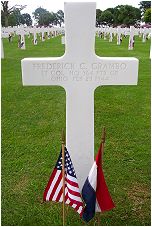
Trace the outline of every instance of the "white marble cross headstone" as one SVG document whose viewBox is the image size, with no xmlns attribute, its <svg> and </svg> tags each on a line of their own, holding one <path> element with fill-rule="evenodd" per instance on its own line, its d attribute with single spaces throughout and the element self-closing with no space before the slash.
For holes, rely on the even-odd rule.
<svg viewBox="0 0 152 227">
<path fill-rule="evenodd" d="M 30 33 L 30 29 L 28 29 L 27 33 L 28 31 L 28 37 L 29 39 L 31 34 Z"/>
<path fill-rule="evenodd" d="M 34 45 L 37 45 L 38 41 L 37 40 L 37 34 L 38 33 L 34 32 L 33 37 L 33 41 Z"/>
<path fill-rule="evenodd" d="M 100 57 L 96 55 L 94 50 L 95 42 L 95 31 L 96 9 L 96 4 L 91 2 L 71 3 L 69 2 L 65 4 L 65 54 L 61 57 L 39 58 L 27 58 L 22 60 L 22 75 L 23 85 L 28 86 L 39 86 L 58 85 L 63 87 L 66 91 L 66 145 L 72 159 L 80 186 L 81 188 L 89 172 L 94 160 L 94 92 L 97 87 L 103 85 L 137 85 L 138 69 L 138 60 L 135 58 Z"/>
<path fill-rule="evenodd" d="M 123 27 L 123 33 L 124 37 L 126 37 L 128 29 L 126 26 L 124 29 Z"/>
<path fill-rule="evenodd" d="M 22 49 L 26 49 L 25 42 L 25 35 L 27 35 L 28 34 L 24 27 L 20 27 L 17 31 L 16 34 L 21 35 L 20 43 L 19 48 Z"/>
<path fill-rule="evenodd" d="M 121 27 L 119 25 L 117 28 L 117 45 L 120 45 L 121 43 Z"/>
<path fill-rule="evenodd" d="M 109 29 L 109 42 L 112 42 L 113 38 L 113 28 L 111 26 Z"/>
<path fill-rule="evenodd" d="M 129 41 L 128 50 L 133 50 L 134 46 L 134 36 L 135 30 L 134 26 L 130 26 L 130 32 Z"/>
<path fill-rule="evenodd" d="M 36 29 L 38 28 L 34 27 L 30 30 L 32 30 L 33 36 L 33 44 L 36 45 L 37 45 L 38 41 L 37 40 L 37 32 L 40 31 Z"/>
<path fill-rule="evenodd" d="M 50 39 L 50 28 L 48 28 L 47 31 L 47 39 Z"/>
<path fill-rule="evenodd" d="M 146 42 L 147 30 L 147 28 L 145 26 L 143 30 L 143 35 L 142 42 Z"/>
<path fill-rule="evenodd" d="M 104 40 L 108 39 L 107 38 L 107 30 L 108 29 L 104 28 Z"/>
<path fill-rule="evenodd" d="M 45 33 L 46 29 L 43 27 L 39 30 L 41 30 L 41 36 L 43 43 L 45 40 Z"/>
</svg>

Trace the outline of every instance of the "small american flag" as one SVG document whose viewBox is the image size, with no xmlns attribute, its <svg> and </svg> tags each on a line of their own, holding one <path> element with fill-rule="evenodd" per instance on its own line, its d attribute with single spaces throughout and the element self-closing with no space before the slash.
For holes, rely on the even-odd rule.
<svg viewBox="0 0 152 227">
<path fill-rule="evenodd" d="M 76 210 L 80 215 L 81 216 L 82 215 L 83 207 L 83 203 L 81 197 L 78 183 L 73 165 L 69 154 L 65 146 L 65 203 L 68 204 Z M 43 199 L 45 201 L 50 201 L 63 202 L 63 188 L 62 169 L 62 149 L 61 151 L 55 167 L 51 175 L 48 183 L 46 187 L 44 192 Z"/>
</svg>

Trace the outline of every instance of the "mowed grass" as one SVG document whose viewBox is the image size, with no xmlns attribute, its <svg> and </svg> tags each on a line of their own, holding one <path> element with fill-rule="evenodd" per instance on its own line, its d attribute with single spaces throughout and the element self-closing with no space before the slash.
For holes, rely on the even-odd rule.
<svg viewBox="0 0 152 227">
<path fill-rule="evenodd" d="M 58 86 L 34 87 L 23 87 L 22 83 L 21 68 L 21 60 L 25 57 L 35 57 L 62 56 L 64 53 L 64 45 L 61 45 L 61 37 L 57 37 L 42 43 L 39 39 L 37 47 L 32 44 L 32 36 L 29 40 L 26 36 L 26 50 L 21 50 L 17 48 L 17 37 L 13 39 L 13 43 L 8 43 L 7 39 L 2 40 L 4 41 L 5 59 L 2 60 L 2 225 L 31 226 L 45 226 L 62 225 L 62 205 L 53 202 L 47 203 L 41 203 L 44 189 L 58 157 L 61 145 L 61 129 L 65 127 L 65 109 L 66 97 L 64 89 Z M 106 127 L 107 133 L 104 156 L 104 167 L 105 176 L 109 189 L 116 206 L 112 211 L 101 214 L 97 214 L 93 220 L 86 224 L 82 221 L 77 213 L 70 207 L 66 206 L 66 225 L 73 225 L 77 226 L 90 225 L 103 225 L 107 226 L 126 225 L 150 225 L 150 61 L 149 57 L 150 43 L 150 39 L 143 44 L 141 38 L 136 37 L 135 42 L 135 47 L 133 51 L 128 51 L 128 38 L 124 39 L 120 47 L 116 45 L 116 37 L 112 43 L 96 37 L 96 54 L 100 56 L 116 57 L 137 57 L 139 60 L 139 78 L 137 86 L 108 86 L 98 87 L 95 92 L 95 152 L 96 154 L 100 142 L 102 125 Z M 96 221 L 99 215 L 100 221 Z"/>
</svg>

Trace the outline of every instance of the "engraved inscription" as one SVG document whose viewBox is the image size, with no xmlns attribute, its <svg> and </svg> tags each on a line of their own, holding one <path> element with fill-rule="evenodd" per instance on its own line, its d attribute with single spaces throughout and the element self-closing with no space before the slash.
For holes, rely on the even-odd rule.
<svg viewBox="0 0 152 227">
<path fill-rule="evenodd" d="M 33 62 L 32 67 L 35 72 L 41 73 L 42 76 L 51 80 L 52 81 L 64 81 L 83 82 L 81 81 L 91 82 L 96 81 L 100 82 L 111 79 L 111 78 L 116 76 L 120 73 L 122 73 L 127 70 L 127 66 L 126 63 L 102 63 L 98 62 L 90 63 L 81 62 L 81 63 L 66 62 L 62 63 L 63 62 L 59 63 L 34 63 Z"/>
</svg>

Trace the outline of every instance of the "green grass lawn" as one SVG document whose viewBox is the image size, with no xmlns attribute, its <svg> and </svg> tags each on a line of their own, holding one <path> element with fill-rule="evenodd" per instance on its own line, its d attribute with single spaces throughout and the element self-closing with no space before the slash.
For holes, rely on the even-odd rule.
<svg viewBox="0 0 152 227">
<path fill-rule="evenodd" d="M 41 203 L 44 189 L 58 157 L 60 149 L 61 129 L 65 127 L 65 106 L 66 98 L 64 89 L 58 86 L 38 87 L 22 87 L 21 64 L 21 60 L 25 57 L 33 57 L 62 56 L 64 52 L 64 45 L 61 45 L 61 37 L 57 37 L 53 39 L 43 42 L 39 41 L 37 46 L 32 45 L 32 38 L 26 38 L 26 50 L 21 50 L 17 48 L 17 37 L 9 44 L 7 39 L 2 40 L 4 41 L 5 59 L 2 60 L 2 167 L 2 225 L 31 226 L 45 226 L 62 225 L 62 205 L 53 202 L 47 203 Z M 135 42 L 135 47 L 133 51 L 128 51 L 128 38 L 124 39 L 121 46 L 116 46 L 116 39 L 111 43 L 107 41 L 96 37 L 96 54 L 100 56 L 114 56 L 127 57 L 131 56 L 139 58 L 139 80 L 137 86 L 110 86 L 98 87 L 95 92 L 95 154 L 99 146 L 101 134 L 101 127 L 105 126 L 107 130 L 107 134 L 104 157 L 104 166 L 105 177 L 111 194 L 116 206 L 114 210 L 100 215 L 100 225 L 110 226 L 123 225 L 150 225 L 150 61 L 149 56 L 150 44 L 150 40 L 143 44 L 141 38 L 136 37 Z M 70 207 L 66 207 L 66 225 L 75 225 L 81 226 L 86 225 L 79 217 L 79 215 Z M 87 225 L 98 225 L 97 216 Z"/>
</svg>

